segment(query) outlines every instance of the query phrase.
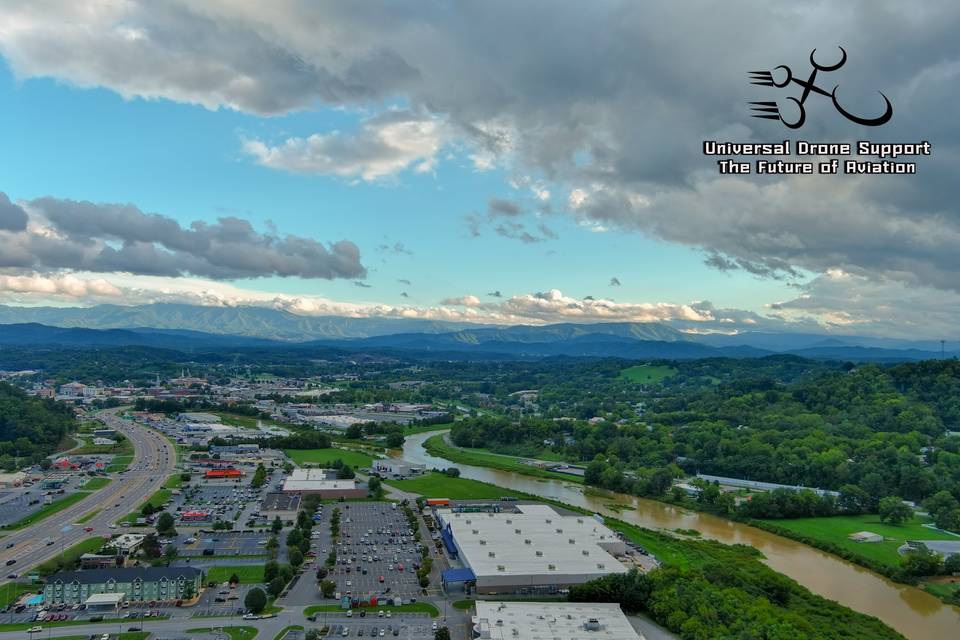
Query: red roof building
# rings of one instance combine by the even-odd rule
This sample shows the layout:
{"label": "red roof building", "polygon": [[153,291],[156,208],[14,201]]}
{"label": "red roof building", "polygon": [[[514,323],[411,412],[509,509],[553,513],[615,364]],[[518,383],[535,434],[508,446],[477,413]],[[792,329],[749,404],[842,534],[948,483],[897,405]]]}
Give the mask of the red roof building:
{"label": "red roof building", "polygon": [[241,477],[242,473],[239,469],[233,468],[229,468],[225,469],[213,469],[206,471],[205,476],[206,479],[236,479]]}

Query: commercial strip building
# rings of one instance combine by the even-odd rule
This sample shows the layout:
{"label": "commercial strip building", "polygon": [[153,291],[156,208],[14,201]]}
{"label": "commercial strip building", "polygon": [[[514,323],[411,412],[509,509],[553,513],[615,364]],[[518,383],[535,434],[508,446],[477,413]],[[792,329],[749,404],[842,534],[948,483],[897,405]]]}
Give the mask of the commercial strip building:
{"label": "commercial strip building", "polygon": [[336,479],[336,470],[330,469],[309,469],[297,468],[291,473],[284,482],[282,489],[283,493],[295,493],[302,496],[309,495],[316,495],[324,499],[351,498],[363,498],[367,496],[367,489],[358,485],[354,479]]}
{"label": "commercial strip building", "polygon": [[371,471],[385,477],[395,477],[402,478],[421,473],[425,470],[425,465],[407,462],[402,460],[394,459],[377,459],[372,464]]}
{"label": "commercial strip building", "polygon": [[443,542],[451,556],[459,559],[472,574],[477,594],[552,593],[608,575],[627,573],[628,567],[615,557],[627,554],[627,544],[598,519],[580,515],[563,516],[547,505],[525,504],[516,506],[516,512],[462,512],[455,509],[441,508],[435,511]]}
{"label": "commercial strip building", "polygon": [[473,619],[474,636],[483,640],[531,640],[582,639],[595,638],[599,640],[644,640],[644,636],[635,630],[616,603],[524,602],[503,602],[479,600],[475,603],[477,612]]}
{"label": "commercial strip building", "polygon": [[200,593],[203,573],[197,568],[173,566],[169,567],[142,567],[99,569],[83,571],[67,571],[55,573],[47,578],[44,587],[44,602],[48,604],[83,604],[96,594],[119,594],[130,602],[171,601],[186,599]]}
{"label": "commercial strip building", "polygon": [[270,520],[279,517],[284,521],[296,519],[301,503],[301,498],[300,494],[294,493],[269,493],[264,497],[260,511],[261,516],[265,517]]}

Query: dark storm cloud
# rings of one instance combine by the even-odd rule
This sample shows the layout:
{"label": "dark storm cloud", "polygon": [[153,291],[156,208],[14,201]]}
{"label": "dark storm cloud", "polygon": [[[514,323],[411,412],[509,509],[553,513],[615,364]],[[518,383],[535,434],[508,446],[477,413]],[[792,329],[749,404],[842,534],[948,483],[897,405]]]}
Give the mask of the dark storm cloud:
{"label": "dark storm cloud", "polygon": [[0,192],[0,230],[17,231],[25,230],[27,225],[28,219],[26,212],[19,206],[11,202],[6,194]]}
{"label": "dark storm cloud", "polygon": [[[362,277],[366,274],[356,245],[346,240],[325,245],[309,238],[258,233],[248,221],[233,217],[219,218],[215,224],[197,221],[185,229],[174,219],[157,214],[148,214],[129,204],[103,204],[44,197],[29,202],[25,207],[44,225],[49,226],[55,233],[32,232],[25,225],[0,227],[0,266],[24,269],[67,269],[100,272],[126,272],[145,275],[172,276],[194,275],[216,279],[253,278],[271,276],[294,276],[325,279]],[[8,199],[0,192],[0,217]]]}
{"label": "dark storm cloud", "polygon": [[[161,97],[270,115],[326,105],[385,104],[400,98],[414,111],[441,119],[467,145],[569,190],[584,190],[572,211],[582,222],[608,229],[636,230],[655,238],[703,249],[711,266],[742,269],[763,277],[792,277],[800,270],[820,272],[837,267],[872,278],[888,278],[959,290],[960,182],[955,179],[960,153],[960,129],[955,116],[960,90],[960,5],[946,0],[921,4],[865,0],[835,5],[784,2],[635,2],[559,3],[550,1],[457,3],[454,8],[437,3],[401,2],[390,4],[289,2],[265,14],[256,3],[203,4],[131,2],[93,13],[65,0],[59,8],[31,3],[9,5],[0,15],[11,27],[0,39],[0,49],[20,77],[50,75],[84,86],[106,85],[126,96]],[[891,124],[874,130],[858,127],[839,116],[826,99],[810,98],[804,140],[932,141],[935,155],[921,159],[918,176],[755,178],[717,177],[714,161],[701,155],[702,140],[771,141],[794,136],[778,123],[748,117],[748,100],[775,99],[768,88],[748,85],[745,71],[786,64],[803,74],[810,51],[833,52],[842,44],[850,54],[846,66],[823,81],[841,86],[840,94],[852,110],[871,114],[881,89],[896,108]],[[548,236],[510,225],[510,207],[493,207],[496,234],[532,243]],[[480,234],[483,213],[469,221],[471,234]]]}

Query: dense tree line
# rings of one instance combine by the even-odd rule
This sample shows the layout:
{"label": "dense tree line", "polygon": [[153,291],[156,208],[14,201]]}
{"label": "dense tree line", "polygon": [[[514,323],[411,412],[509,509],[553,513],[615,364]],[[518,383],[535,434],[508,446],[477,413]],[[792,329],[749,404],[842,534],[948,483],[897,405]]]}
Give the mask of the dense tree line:
{"label": "dense tree line", "polygon": [[13,470],[18,459],[21,465],[27,462],[36,464],[55,451],[58,444],[69,434],[76,430],[77,424],[72,407],[47,399],[31,397],[21,390],[6,383],[0,383],[0,466],[5,470]]}
{"label": "dense tree line", "polygon": [[[565,391],[559,405],[568,407],[591,402],[596,388],[612,393],[605,401],[612,411],[599,410],[592,421],[560,418],[550,398],[558,393],[554,388],[541,389],[539,416],[481,415],[456,424],[450,437],[459,446],[488,448],[504,453],[533,457],[549,453],[586,466],[586,483],[618,491],[655,496],[667,492],[674,477],[697,472],[833,490],[842,494],[836,500],[778,494],[756,499],[753,512],[818,515],[842,512],[878,512],[881,499],[893,496],[918,503],[942,492],[960,501],[960,438],[946,435],[948,430],[960,430],[955,423],[960,385],[960,364],[951,360],[883,367],[823,366],[792,358],[778,358],[761,364],[753,375],[743,373],[744,361],[703,361],[675,364],[680,372],[656,390],[638,389],[618,400],[620,381],[589,388],[596,369],[557,385]],[[955,506],[941,510],[944,524],[960,517]],[[703,386],[704,367],[717,382]],[[694,384],[684,384],[688,368],[694,368]],[[720,375],[729,365],[736,376]]]}

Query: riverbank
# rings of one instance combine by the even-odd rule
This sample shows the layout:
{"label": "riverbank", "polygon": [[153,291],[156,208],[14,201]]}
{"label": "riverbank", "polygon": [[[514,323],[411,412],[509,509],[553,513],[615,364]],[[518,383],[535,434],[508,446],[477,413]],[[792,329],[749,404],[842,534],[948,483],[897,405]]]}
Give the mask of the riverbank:
{"label": "riverbank", "polygon": [[511,471],[534,477],[545,478],[568,481],[578,484],[584,484],[583,477],[545,470],[522,462],[523,458],[494,453],[478,449],[467,449],[461,448],[447,441],[444,434],[439,434],[431,437],[423,443],[424,448],[432,455],[444,458],[454,463],[473,464],[505,471]]}

